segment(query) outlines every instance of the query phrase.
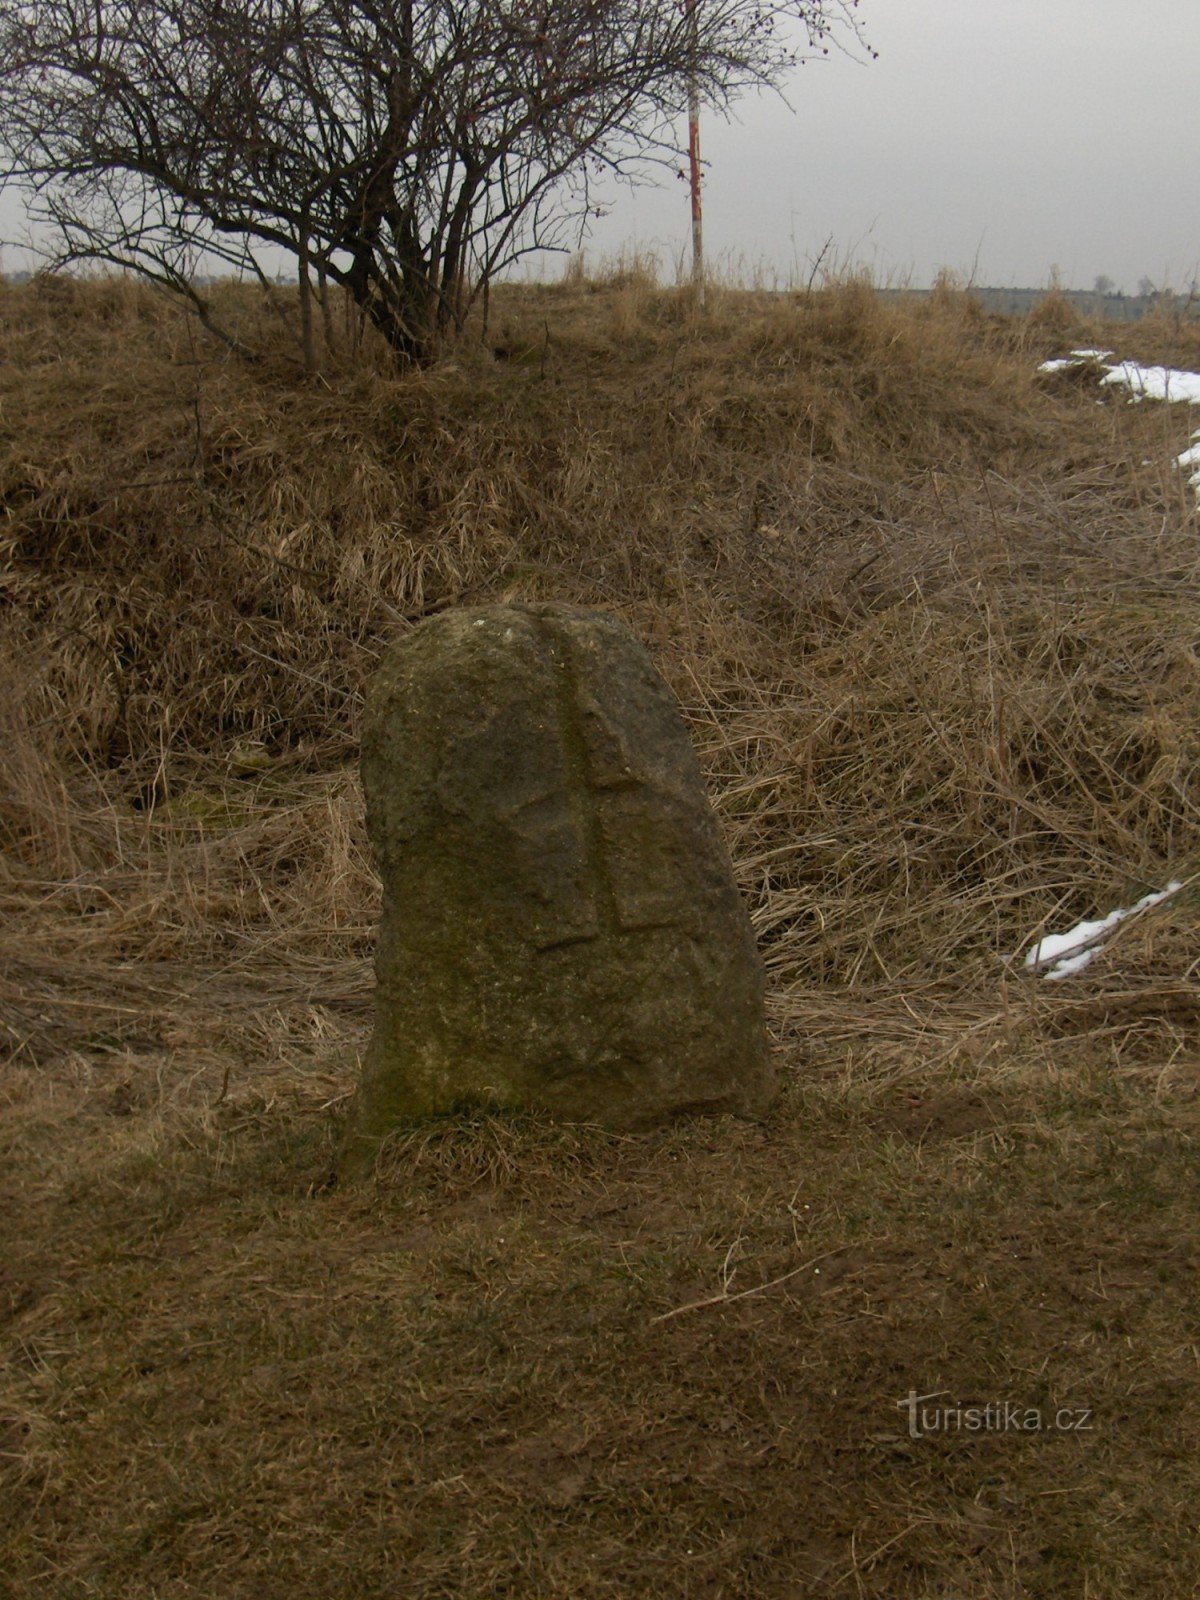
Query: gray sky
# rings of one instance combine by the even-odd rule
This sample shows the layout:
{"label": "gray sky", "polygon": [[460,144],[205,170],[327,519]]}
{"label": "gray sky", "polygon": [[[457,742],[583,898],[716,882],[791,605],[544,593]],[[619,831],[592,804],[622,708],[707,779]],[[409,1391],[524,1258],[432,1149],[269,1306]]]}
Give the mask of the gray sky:
{"label": "gray sky", "polygon": [[[806,280],[813,260],[829,240],[828,263],[869,267],[878,279],[924,285],[944,265],[986,284],[1041,286],[1056,265],[1066,286],[1089,288],[1100,273],[1132,292],[1141,276],[1179,288],[1200,274],[1200,38],[1193,0],[864,0],[861,21],[880,59],[866,64],[838,56],[800,68],[787,88],[792,110],[771,96],[742,101],[733,125],[708,116],[703,127],[706,249],[717,266],[743,279]],[[595,257],[639,247],[655,252],[669,277],[689,238],[686,185],[668,177],[658,189],[614,196],[613,211],[596,226],[588,248]],[[0,202],[0,239],[20,232],[19,214],[8,200]],[[22,265],[15,252],[3,250],[0,265]]]}
{"label": "gray sky", "polygon": [[[1089,288],[1100,273],[1132,292],[1143,275],[1178,288],[1200,274],[1200,35],[1193,0],[861,0],[862,25],[880,59],[863,65],[842,57],[802,67],[787,86],[792,110],[769,97],[743,101],[733,126],[710,117],[702,127],[706,251],[744,279],[755,272],[807,279],[810,263],[829,239],[833,258],[871,268],[877,278],[925,285],[943,265],[985,284],[1041,286],[1057,265],[1066,286]],[[656,251],[669,274],[688,242],[687,186],[668,182],[655,193],[621,197],[594,232],[593,251],[608,255],[634,242]]]}

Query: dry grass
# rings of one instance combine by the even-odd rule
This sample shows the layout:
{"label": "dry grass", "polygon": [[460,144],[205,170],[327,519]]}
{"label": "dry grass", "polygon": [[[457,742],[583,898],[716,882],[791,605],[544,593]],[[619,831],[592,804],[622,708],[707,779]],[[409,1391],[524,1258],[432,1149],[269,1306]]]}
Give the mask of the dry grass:
{"label": "dry grass", "polygon": [[[221,357],[156,302],[119,284],[0,289],[0,543],[3,547],[0,1040],[5,1050],[4,1400],[0,1407],[1,1563],[15,1596],[265,1595],[1168,1596],[1196,1584],[1195,1350],[1196,896],[1192,889],[1128,926],[1078,980],[1047,985],[1005,961],[1038,935],[1200,869],[1200,573],[1196,508],[1172,462],[1196,418],[1036,375],[1038,360],[1085,341],[1145,359],[1200,366],[1194,326],[1087,327],[1053,300],[1025,324],[989,318],[947,287],[924,307],[886,307],[861,283],[794,297],[717,292],[704,318],[635,260],[609,278],[497,293],[490,327],[429,372],[395,378],[369,349],[303,386],[255,300],[231,295],[225,312],[266,351],[257,371]],[[330,1133],[368,1026],[375,895],[354,764],[362,685],[386,638],[438,606],[501,597],[557,597],[617,610],[646,639],[689,716],[762,941],[787,1092],[764,1127],[698,1124],[636,1141],[510,1119],[445,1123],[398,1140],[372,1186],[330,1188]],[[908,1390],[1094,1410],[1088,1435],[907,1438],[895,1401]]]}

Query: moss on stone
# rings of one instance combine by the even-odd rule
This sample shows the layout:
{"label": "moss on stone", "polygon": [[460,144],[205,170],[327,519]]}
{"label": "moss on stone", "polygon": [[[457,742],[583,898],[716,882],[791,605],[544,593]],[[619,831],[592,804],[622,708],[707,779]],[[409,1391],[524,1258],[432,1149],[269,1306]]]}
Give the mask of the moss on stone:
{"label": "moss on stone", "polygon": [[370,690],[361,757],[370,831],[383,878],[384,903],[377,958],[377,1019],[346,1146],[364,1159],[393,1129],[460,1106],[545,1110],[563,1118],[633,1129],[694,1110],[755,1111],[770,1091],[761,963],[681,717],[645,652],[615,618],[554,605],[444,612],[403,639],[385,657]]}

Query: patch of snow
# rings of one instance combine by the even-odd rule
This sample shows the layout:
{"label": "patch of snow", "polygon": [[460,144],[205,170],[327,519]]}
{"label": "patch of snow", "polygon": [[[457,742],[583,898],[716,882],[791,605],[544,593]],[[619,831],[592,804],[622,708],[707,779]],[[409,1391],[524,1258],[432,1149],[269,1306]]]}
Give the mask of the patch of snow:
{"label": "patch of snow", "polygon": [[1093,959],[1100,947],[1096,946],[1081,951],[1073,956],[1064,957],[1043,975],[1049,980],[1059,980],[1084,969]]}
{"label": "patch of snow", "polygon": [[[1172,403],[1179,402],[1200,405],[1200,373],[1158,366],[1146,366],[1129,361],[1108,365],[1112,351],[1081,349],[1072,351],[1068,357],[1049,360],[1040,364],[1038,371],[1050,373],[1078,368],[1088,363],[1096,363],[1106,368],[1099,381],[1102,386],[1128,388],[1131,404],[1151,399]],[[1176,459],[1180,468],[1196,467],[1189,481],[1200,497],[1200,431],[1193,436],[1197,444]]]}
{"label": "patch of snow", "polygon": [[1200,431],[1193,435],[1194,442],[1191,447],[1177,458],[1177,464],[1180,468],[1185,470],[1192,466],[1196,469],[1191,475],[1189,480],[1200,496]]}
{"label": "patch of snow", "polygon": [[1103,936],[1124,919],[1138,915],[1176,894],[1184,886],[1180,880],[1172,880],[1164,890],[1147,894],[1132,907],[1115,909],[1102,919],[1082,921],[1065,933],[1046,935],[1026,953],[1024,964],[1027,969],[1041,973],[1047,980],[1060,980],[1085,968],[1103,947]]}
{"label": "patch of snow", "polygon": [[1158,366],[1146,367],[1134,362],[1122,362],[1109,368],[1105,376],[1099,380],[1102,385],[1123,385],[1130,388],[1132,400],[1155,399],[1170,402],[1183,402],[1200,405],[1200,373],[1186,371]]}
{"label": "patch of snow", "polygon": [[1078,349],[1070,352],[1069,356],[1045,361],[1039,367],[1039,371],[1052,372],[1070,369],[1088,362],[1104,363],[1114,354],[1110,350]]}

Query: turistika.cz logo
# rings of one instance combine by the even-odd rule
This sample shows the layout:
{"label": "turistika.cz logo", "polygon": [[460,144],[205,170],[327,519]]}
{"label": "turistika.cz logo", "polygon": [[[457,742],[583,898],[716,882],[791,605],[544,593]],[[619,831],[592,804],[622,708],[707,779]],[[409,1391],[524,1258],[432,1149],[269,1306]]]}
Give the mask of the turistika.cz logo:
{"label": "turistika.cz logo", "polygon": [[898,1408],[907,1411],[909,1437],[919,1439],[935,1434],[954,1435],[1073,1432],[1094,1431],[1092,1408],[1058,1408],[1051,1411],[1004,1400],[996,1400],[980,1403],[942,1403],[949,1390],[921,1394],[912,1391],[897,1403]]}

